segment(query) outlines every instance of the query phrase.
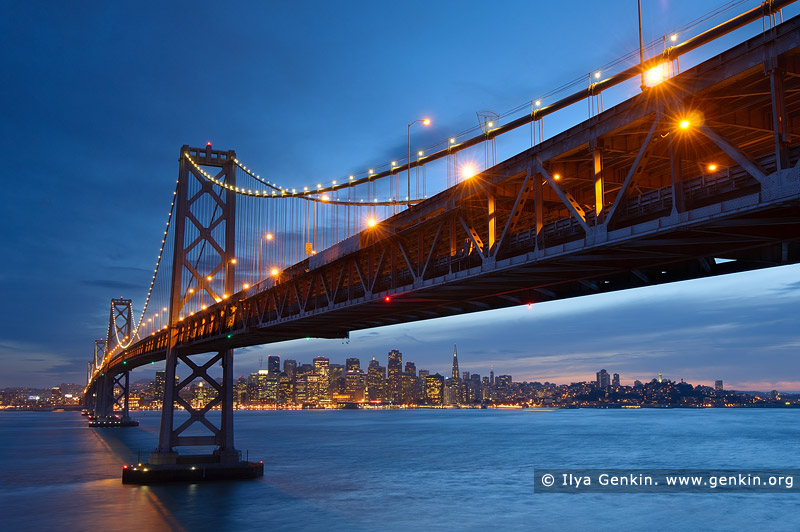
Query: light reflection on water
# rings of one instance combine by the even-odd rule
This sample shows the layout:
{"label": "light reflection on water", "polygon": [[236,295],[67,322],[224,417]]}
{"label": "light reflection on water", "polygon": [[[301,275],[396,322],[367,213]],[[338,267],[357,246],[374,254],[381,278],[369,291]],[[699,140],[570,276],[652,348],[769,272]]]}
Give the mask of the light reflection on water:
{"label": "light reflection on water", "polygon": [[4,530],[96,530],[101,521],[114,530],[228,530],[243,529],[302,530],[437,530],[632,529],[683,530],[692,527],[723,530],[760,527],[775,530],[800,530],[800,500],[796,494],[590,494],[533,494],[533,467],[720,468],[800,468],[800,410],[653,410],[619,411],[579,410],[543,412],[513,411],[419,411],[239,412],[236,418],[237,447],[249,453],[251,460],[264,459],[265,477],[257,481],[141,487],[120,484],[121,465],[146,456],[156,443],[159,416],[156,412],[139,413],[140,428],[90,429],[77,413],[0,413],[0,512]]}

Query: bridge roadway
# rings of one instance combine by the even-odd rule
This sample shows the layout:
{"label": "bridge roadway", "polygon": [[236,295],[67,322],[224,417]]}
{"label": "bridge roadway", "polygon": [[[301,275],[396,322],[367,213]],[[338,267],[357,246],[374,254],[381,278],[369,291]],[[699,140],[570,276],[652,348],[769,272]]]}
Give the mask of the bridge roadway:
{"label": "bridge roadway", "polygon": [[[279,275],[172,324],[170,329],[144,339],[106,361],[102,370],[112,374],[164,358],[169,340],[181,354],[193,354],[308,337],[339,338],[360,329],[579,296],[793,263],[800,260],[800,143],[793,142],[800,134],[800,18],[794,18],[606,111],[288,269]],[[203,150],[191,150],[192,158],[202,164]]]}

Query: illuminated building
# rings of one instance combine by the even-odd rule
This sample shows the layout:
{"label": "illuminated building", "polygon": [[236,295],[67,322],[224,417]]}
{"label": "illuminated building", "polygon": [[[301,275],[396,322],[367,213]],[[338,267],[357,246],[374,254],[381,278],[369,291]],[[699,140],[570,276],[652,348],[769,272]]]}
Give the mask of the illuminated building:
{"label": "illuminated building", "polygon": [[265,386],[264,403],[269,404],[276,404],[278,397],[278,380],[277,378],[278,374],[269,374],[265,382]]}
{"label": "illuminated building", "polygon": [[412,361],[407,361],[405,365],[405,369],[404,373],[414,376],[416,376],[416,367],[414,362]]}
{"label": "illuminated building", "polygon": [[162,370],[163,371],[156,371],[155,376],[154,382],[153,397],[155,401],[163,402],[164,396],[165,382],[165,378],[166,372]]}
{"label": "illuminated building", "polygon": [[314,373],[319,377],[313,381],[317,382],[315,391],[316,397],[315,401],[322,401],[330,399],[330,368],[330,362],[327,357],[319,356],[314,359]]}
{"label": "illuminated building", "polygon": [[294,388],[295,396],[295,404],[302,404],[307,402],[308,393],[307,392],[308,385],[307,376],[309,374],[304,374],[303,376],[299,376],[295,381],[295,390]]}
{"label": "illuminated building", "polygon": [[457,354],[456,344],[454,344],[454,348],[452,366],[452,373],[451,377],[456,383],[460,380],[458,363]]}
{"label": "illuminated building", "polygon": [[129,395],[129,410],[139,410],[140,407],[141,397],[131,395],[130,397]]}
{"label": "illuminated building", "polygon": [[249,376],[248,383],[248,398],[250,403],[257,404],[265,404],[267,400],[267,380],[269,376],[267,370],[260,369],[257,373],[253,373]]}
{"label": "illuminated building", "polygon": [[246,403],[249,402],[248,396],[248,392],[247,381],[241,376],[237,381],[234,387],[234,406],[237,407]]}
{"label": "illuminated building", "polygon": [[323,394],[323,389],[327,394],[327,378],[323,378],[323,376],[317,373],[312,373],[304,375],[304,380],[306,381],[305,398],[306,403],[318,404],[322,400]]}
{"label": "illuminated building", "polygon": [[195,408],[202,408],[211,400],[216,396],[216,391],[205,384],[204,381],[201,380],[191,387],[192,393],[191,405]]}
{"label": "illuminated building", "polygon": [[403,373],[401,376],[401,400],[402,404],[410,405],[411,404],[419,404],[421,397],[419,381],[415,375],[408,373]]}
{"label": "illuminated building", "polygon": [[278,379],[277,402],[281,405],[287,405],[295,403],[294,394],[294,383],[288,374],[284,371],[279,374]]}
{"label": "illuminated building", "polygon": [[427,382],[427,378],[430,374],[429,370],[420,370],[419,373],[420,391],[421,399],[425,402],[426,393],[425,391]]}
{"label": "illuminated building", "polygon": [[356,358],[347,358],[346,361],[345,368],[346,372],[357,371],[361,371],[360,364],[360,359]]}
{"label": "illuminated building", "polygon": [[338,364],[330,364],[329,390],[330,394],[340,393],[344,393],[345,389],[345,366]]}
{"label": "illuminated building", "polygon": [[385,400],[386,372],[386,368],[381,366],[374,358],[369,363],[367,377],[367,391],[369,400],[373,402],[380,402]]}
{"label": "illuminated building", "polygon": [[460,390],[459,381],[450,378],[445,380],[444,384],[443,399],[443,404],[448,405],[455,405],[460,403]]}
{"label": "illuminated building", "polygon": [[386,399],[396,403],[401,403],[401,385],[402,363],[402,353],[395,349],[388,353],[388,387]]}
{"label": "illuminated building", "polygon": [[496,377],[495,382],[497,387],[507,388],[511,386],[512,382],[512,375],[501,375]]}
{"label": "illuminated building", "polygon": [[605,369],[601,369],[596,375],[596,387],[603,389],[610,387],[610,375]]}
{"label": "illuminated building", "polygon": [[346,372],[345,379],[345,393],[349,398],[350,401],[356,402],[360,402],[364,401],[367,382],[367,376],[359,369]]}
{"label": "illuminated building", "polygon": [[612,382],[612,386],[617,388],[620,387],[620,376],[618,373],[614,373],[613,376]]}
{"label": "illuminated building", "polygon": [[426,391],[425,399],[426,403],[432,405],[443,405],[444,385],[444,377],[438,373],[434,375],[428,375],[426,378],[425,393]]}
{"label": "illuminated building", "polygon": [[280,356],[274,355],[269,355],[268,360],[267,369],[269,374],[277,377],[280,372]]}
{"label": "illuminated building", "polygon": [[297,364],[296,360],[286,359],[288,360],[284,360],[283,366],[283,370],[289,377],[293,382],[296,378],[297,374]]}
{"label": "illuminated building", "polygon": [[715,392],[722,392],[723,390],[723,380],[716,380],[715,383]]}

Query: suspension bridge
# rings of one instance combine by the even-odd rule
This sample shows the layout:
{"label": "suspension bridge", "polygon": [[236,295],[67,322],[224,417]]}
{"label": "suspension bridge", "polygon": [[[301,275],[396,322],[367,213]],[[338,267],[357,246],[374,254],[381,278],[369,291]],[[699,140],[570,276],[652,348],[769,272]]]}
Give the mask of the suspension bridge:
{"label": "suspension bridge", "polygon": [[[275,183],[244,165],[234,151],[185,146],[180,149],[178,178],[147,298],[137,320],[130,299],[111,299],[107,337],[97,341],[88,369],[85,401],[99,427],[128,423],[128,374],[134,368],[165,359],[166,378],[158,446],[149,459],[148,475],[183,467],[184,475],[213,475],[211,463],[235,469],[243,463],[233,441],[233,352],[237,348],[308,337],[345,338],[354,330],[547,301],[795,263],[800,259],[800,86],[800,17],[779,23],[780,9],[791,2],[774,0],[613,73],[597,73],[589,86],[549,104],[532,100],[529,113],[505,123],[486,114],[476,135],[449,138],[429,149],[410,151],[406,158],[333,181],[294,188]],[[758,19],[765,31],[679,74],[679,56]],[[586,100],[589,119],[550,138],[542,139],[544,117]],[[530,127],[531,145],[497,164],[496,139],[523,126]],[[205,406],[195,409],[178,392],[200,378],[216,392]],[[641,93],[604,110],[602,91],[641,79]],[[211,456],[178,455],[177,447],[216,447]],[[125,469],[129,482],[147,481],[144,467]],[[184,363],[190,373],[176,382],[176,364]],[[218,424],[206,415],[213,409],[222,410]],[[223,367],[221,378],[208,374],[217,363]],[[175,413],[182,408],[189,416],[178,425]]]}

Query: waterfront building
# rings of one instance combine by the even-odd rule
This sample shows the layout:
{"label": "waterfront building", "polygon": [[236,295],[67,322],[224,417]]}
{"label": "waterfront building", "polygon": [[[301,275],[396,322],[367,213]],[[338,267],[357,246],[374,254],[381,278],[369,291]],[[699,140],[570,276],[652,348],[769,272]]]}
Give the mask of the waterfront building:
{"label": "waterfront building", "polygon": [[614,373],[613,376],[612,382],[612,386],[618,388],[620,385],[620,376],[618,373]]}
{"label": "waterfront building", "polygon": [[402,353],[394,348],[388,355],[388,373],[387,384],[388,382],[386,397],[390,402],[401,403],[401,384],[402,364]]}
{"label": "waterfront building", "polygon": [[281,405],[288,405],[294,403],[294,384],[288,374],[284,371],[279,374],[278,379],[277,402]]}
{"label": "waterfront building", "polygon": [[432,405],[443,405],[444,385],[444,377],[437,373],[434,375],[430,375],[426,376],[425,393],[426,391],[425,399],[426,403]]}
{"label": "waterfront building", "polygon": [[603,389],[610,387],[610,375],[605,369],[601,369],[596,375],[596,387]]}
{"label": "waterfront building", "polygon": [[315,393],[318,401],[330,400],[330,387],[331,383],[330,362],[327,357],[319,356],[314,358],[314,373],[318,375],[319,379],[314,379],[316,386]]}
{"label": "waterfront building", "polygon": [[289,377],[293,382],[296,378],[297,372],[297,364],[296,360],[286,359],[288,360],[284,360],[283,366],[283,370]]}
{"label": "waterfront building", "polygon": [[369,363],[368,367],[367,382],[367,391],[368,397],[371,402],[380,402],[385,400],[386,368],[380,365],[378,361],[373,358]]}
{"label": "waterfront building", "polygon": [[349,401],[358,402],[363,402],[365,398],[365,394],[367,381],[367,376],[359,368],[346,372],[345,381],[345,386],[344,393],[349,397]]}
{"label": "waterfront building", "polygon": [[270,355],[268,358],[268,363],[267,368],[269,375],[274,375],[277,379],[277,377],[280,372],[280,356],[274,355]]}

